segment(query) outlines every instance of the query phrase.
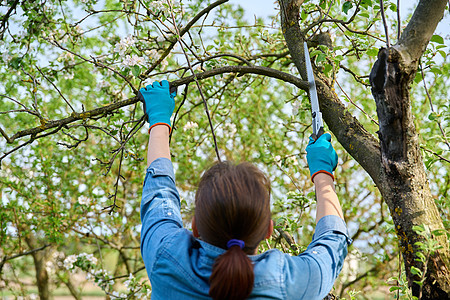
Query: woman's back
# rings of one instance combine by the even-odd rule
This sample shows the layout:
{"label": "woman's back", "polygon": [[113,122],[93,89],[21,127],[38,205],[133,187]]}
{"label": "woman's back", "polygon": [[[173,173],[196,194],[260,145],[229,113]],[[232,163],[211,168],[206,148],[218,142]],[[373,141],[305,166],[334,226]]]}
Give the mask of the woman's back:
{"label": "woman's back", "polygon": [[[209,293],[210,285],[209,280],[215,259],[227,251],[209,244],[194,237],[190,231],[183,229],[179,206],[179,196],[175,186],[175,181],[171,162],[167,159],[161,158],[154,161],[148,169],[144,185],[141,215],[143,225],[141,233],[141,251],[152,286],[152,299],[210,299]],[[347,252],[348,235],[344,221],[339,217],[330,215],[321,218],[317,225],[313,240],[305,252],[298,256],[294,257],[276,250],[270,250],[258,255],[248,255],[254,266],[254,284],[249,299],[322,299],[331,289],[336,278],[340,271]]]}

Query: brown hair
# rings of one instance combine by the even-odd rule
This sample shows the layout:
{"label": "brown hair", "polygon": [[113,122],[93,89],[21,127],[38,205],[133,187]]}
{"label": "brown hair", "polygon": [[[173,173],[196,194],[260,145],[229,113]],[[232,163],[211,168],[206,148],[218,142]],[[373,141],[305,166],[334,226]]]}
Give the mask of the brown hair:
{"label": "brown hair", "polygon": [[253,254],[262,239],[266,237],[270,222],[270,181],[258,168],[248,162],[235,165],[229,162],[222,162],[216,164],[203,175],[198,188],[195,199],[195,221],[199,236],[205,241],[223,249],[227,249],[227,242],[231,239],[238,239],[245,242],[245,247],[241,250],[238,245],[232,246],[223,254],[217,258],[214,264],[210,278],[210,286],[209,295],[214,299],[246,299],[252,291],[254,279],[253,266],[246,254]]}

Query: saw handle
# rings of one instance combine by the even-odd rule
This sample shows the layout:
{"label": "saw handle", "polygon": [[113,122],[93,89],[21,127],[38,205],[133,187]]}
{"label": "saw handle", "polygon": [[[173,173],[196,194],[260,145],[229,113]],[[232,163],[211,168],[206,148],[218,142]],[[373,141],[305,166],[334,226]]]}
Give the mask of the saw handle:
{"label": "saw handle", "polygon": [[321,126],[317,134],[313,133],[311,136],[314,140],[315,142],[323,133],[324,135],[324,128],[322,127]]}
{"label": "saw handle", "polygon": [[171,82],[169,82],[169,93],[171,94],[175,92],[177,93],[177,86],[173,86]]}

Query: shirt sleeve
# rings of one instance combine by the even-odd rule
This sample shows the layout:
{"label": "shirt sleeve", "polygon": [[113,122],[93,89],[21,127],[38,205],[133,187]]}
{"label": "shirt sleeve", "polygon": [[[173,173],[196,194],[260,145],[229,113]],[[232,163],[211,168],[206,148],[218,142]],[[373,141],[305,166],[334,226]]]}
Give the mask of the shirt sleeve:
{"label": "shirt sleeve", "polygon": [[180,209],[180,197],[175,185],[175,178],[172,164],[170,160],[166,158],[158,158],[152,162],[147,170],[144,182],[142,195],[141,208],[141,220],[142,224],[141,233],[141,252],[145,265],[149,271],[155,260],[158,248],[166,237],[183,226]]}
{"label": "shirt sleeve", "polygon": [[287,285],[290,294],[298,296],[304,294],[300,299],[323,299],[331,290],[337,277],[342,269],[345,258],[347,254],[347,247],[352,241],[349,237],[345,222],[339,216],[329,215],[321,218],[316,226],[315,233],[312,241],[304,252],[287,263],[288,272]]}

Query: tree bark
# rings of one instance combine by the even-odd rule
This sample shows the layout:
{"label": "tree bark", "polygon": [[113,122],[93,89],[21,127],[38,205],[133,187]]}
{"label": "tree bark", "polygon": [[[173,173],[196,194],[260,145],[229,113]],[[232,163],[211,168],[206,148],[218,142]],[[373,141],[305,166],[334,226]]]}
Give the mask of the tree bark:
{"label": "tree bark", "polygon": [[[443,247],[429,258],[427,266],[416,260],[418,248],[414,244],[424,238],[413,231],[413,226],[425,224],[432,230],[444,230],[443,224],[429,187],[420,149],[419,141],[412,114],[409,90],[416,73],[419,61],[439,22],[443,16],[446,4],[446,0],[435,0],[433,1],[420,1],[411,20],[401,36],[397,44],[388,49],[382,48],[378,55],[378,59],[374,65],[370,77],[372,91],[377,107],[377,112],[380,125],[379,135],[382,159],[381,163],[382,167],[381,179],[378,187],[391,212],[405,265],[408,281],[414,295],[423,299],[446,299],[450,297],[450,274],[449,267],[450,255],[446,235],[431,237]],[[418,276],[411,273],[412,266],[426,271],[426,277],[423,289],[413,281],[421,280]]]}
{"label": "tree bark", "polygon": [[[39,299],[46,300],[50,299],[49,284],[49,279],[48,274],[45,267],[46,260],[48,251],[45,249],[41,251],[36,251],[32,253],[35,268],[36,276],[36,281],[39,293]],[[32,249],[36,248],[36,244],[37,244],[35,236],[29,236],[25,238],[25,239],[29,247]]]}
{"label": "tree bark", "polygon": [[[415,296],[420,296],[424,299],[446,299],[450,297],[450,279],[449,262],[450,256],[446,235],[432,237],[443,247],[429,258],[426,268],[417,260],[415,243],[424,239],[413,230],[413,226],[425,224],[432,230],[445,229],[430,190],[422,160],[417,133],[414,124],[410,105],[409,88],[417,70],[418,62],[444,13],[447,0],[435,0],[427,1],[421,0],[412,18],[397,44],[390,48],[380,50],[379,57],[373,68],[370,78],[373,95],[377,105],[377,111],[380,127],[378,140],[364,129],[362,125],[347,111],[334,92],[332,82],[315,69],[315,75],[321,110],[326,123],[342,145],[349,153],[368,173],[376,184],[389,208],[394,222],[402,253],[409,284]],[[306,74],[303,47],[304,35],[299,25],[299,12],[301,1],[291,0],[280,0],[282,30],[293,60],[303,79],[306,79]],[[413,282],[421,279],[411,273],[411,265],[427,272],[423,288]]]}
{"label": "tree bark", "polygon": [[443,248],[431,256],[427,266],[426,280],[422,291],[419,285],[413,282],[421,279],[410,272],[413,265],[423,271],[425,267],[416,258],[417,249],[415,243],[424,239],[413,230],[413,226],[425,224],[432,230],[445,229],[430,191],[419,146],[418,138],[411,112],[409,93],[409,86],[414,74],[407,72],[408,68],[403,68],[401,55],[394,48],[380,50],[378,59],[373,68],[371,74],[372,93],[377,105],[377,112],[380,125],[379,135],[381,148],[382,158],[381,164],[383,169],[378,187],[389,208],[393,219],[403,258],[409,284],[415,296],[422,295],[422,299],[448,299],[450,290],[449,253],[446,235],[433,237]]}

